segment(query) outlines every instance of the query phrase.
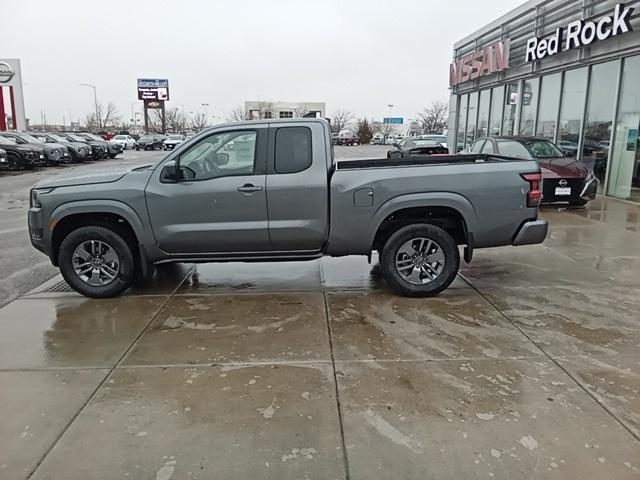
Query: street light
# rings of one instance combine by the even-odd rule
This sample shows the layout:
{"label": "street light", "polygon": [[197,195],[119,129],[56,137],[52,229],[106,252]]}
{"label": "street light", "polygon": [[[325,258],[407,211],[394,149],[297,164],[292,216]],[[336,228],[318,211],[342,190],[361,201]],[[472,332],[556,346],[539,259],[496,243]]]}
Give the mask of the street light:
{"label": "street light", "polygon": [[204,109],[204,114],[206,125],[207,127],[208,125],[208,108],[209,104],[207,103],[203,103],[201,104]]}
{"label": "street light", "polygon": [[83,83],[82,83],[78,85],[81,86],[85,86],[89,87],[93,89],[94,93],[95,110],[96,122],[98,126],[98,131],[102,130],[100,123],[100,120],[98,112],[98,108],[97,95],[96,88],[94,85]]}

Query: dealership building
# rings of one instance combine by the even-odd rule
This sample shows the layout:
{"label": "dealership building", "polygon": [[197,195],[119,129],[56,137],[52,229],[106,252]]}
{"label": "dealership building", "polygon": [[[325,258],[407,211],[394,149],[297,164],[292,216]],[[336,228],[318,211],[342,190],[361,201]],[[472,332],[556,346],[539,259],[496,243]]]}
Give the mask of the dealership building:
{"label": "dealership building", "polygon": [[460,150],[474,145],[474,150],[489,149],[491,145],[475,142],[486,135],[518,135],[544,137],[556,142],[565,151],[592,167],[600,182],[601,194],[640,203],[640,143],[637,136],[640,126],[640,0],[624,3],[606,0],[531,0],[455,44],[453,58],[449,73],[451,89],[449,129],[449,145]]}

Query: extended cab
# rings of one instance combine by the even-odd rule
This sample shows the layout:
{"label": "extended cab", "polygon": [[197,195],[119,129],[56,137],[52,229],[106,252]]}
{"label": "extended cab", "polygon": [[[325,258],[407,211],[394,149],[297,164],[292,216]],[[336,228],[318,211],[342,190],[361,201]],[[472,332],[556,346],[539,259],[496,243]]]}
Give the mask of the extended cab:
{"label": "extended cab", "polygon": [[387,159],[334,161],[329,123],[322,119],[262,120],[213,127],[184,142],[158,164],[125,170],[113,169],[76,176],[59,176],[36,185],[32,190],[28,218],[31,242],[59,267],[65,280],[77,291],[91,297],[115,296],[130,286],[137,272],[145,275],[151,264],[166,262],[267,261],[310,260],[322,256],[371,255],[372,251],[380,252],[380,266],[388,285],[401,294],[415,296],[434,295],[446,288],[454,279],[460,263],[459,246],[464,245],[464,259],[470,262],[474,248],[541,243],[547,234],[547,223],[537,218],[540,198],[540,168],[536,161],[485,155],[414,156],[390,163]]}

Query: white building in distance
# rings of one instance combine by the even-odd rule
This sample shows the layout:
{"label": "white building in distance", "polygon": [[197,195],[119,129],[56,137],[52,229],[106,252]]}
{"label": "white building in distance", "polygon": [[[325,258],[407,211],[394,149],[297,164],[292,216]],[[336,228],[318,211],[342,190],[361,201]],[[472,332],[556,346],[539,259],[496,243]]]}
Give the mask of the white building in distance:
{"label": "white building in distance", "polygon": [[325,103],[321,102],[282,102],[260,101],[246,101],[244,105],[246,118],[251,119],[268,119],[299,118],[303,117],[310,118],[325,118]]}

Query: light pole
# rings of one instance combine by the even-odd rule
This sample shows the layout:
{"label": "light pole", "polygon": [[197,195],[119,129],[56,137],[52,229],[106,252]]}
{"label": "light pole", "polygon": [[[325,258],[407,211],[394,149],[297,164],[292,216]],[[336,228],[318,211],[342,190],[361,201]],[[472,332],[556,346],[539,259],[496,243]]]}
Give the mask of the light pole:
{"label": "light pole", "polygon": [[81,86],[86,86],[92,88],[94,92],[95,113],[97,126],[98,126],[98,131],[102,130],[102,128],[100,124],[100,120],[98,110],[97,93],[96,88],[94,85],[83,83],[82,83],[78,85]]}
{"label": "light pole", "polygon": [[[391,121],[392,117],[392,110],[394,106],[393,104],[388,104],[389,112],[389,118],[388,116],[389,121],[387,123],[385,130],[387,133],[387,137],[390,135],[392,129],[392,125]],[[388,139],[386,137],[385,140],[385,144],[387,140]]]}
{"label": "light pole", "polygon": [[206,124],[205,126],[208,126],[208,110],[209,104],[207,103],[203,103],[201,104],[204,109],[204,116]]}

